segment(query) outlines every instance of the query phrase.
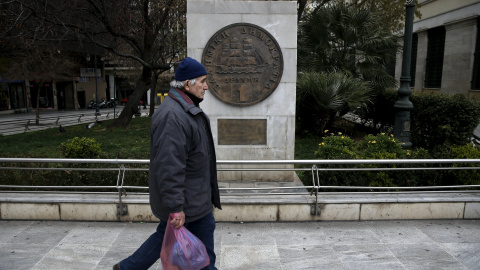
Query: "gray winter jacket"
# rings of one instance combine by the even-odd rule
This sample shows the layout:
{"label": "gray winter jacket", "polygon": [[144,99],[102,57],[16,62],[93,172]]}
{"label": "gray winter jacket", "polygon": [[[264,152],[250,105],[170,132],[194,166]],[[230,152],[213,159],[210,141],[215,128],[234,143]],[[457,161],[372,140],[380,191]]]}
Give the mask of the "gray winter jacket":
{"label": "gray winter jacket", "polygon": [[200,108],[195,106],[189,97],[180,90],[171,89],[168,96],[155,112],[152,118],[151,125],[150,159],[149,178],[150,204],[154,215],[161,220],[167,220],[169,214],[184,211],[187,223],[202,218],[213,210],[213,205],[221,210],[217,179],[215,151],[208,117],[203,112]]}

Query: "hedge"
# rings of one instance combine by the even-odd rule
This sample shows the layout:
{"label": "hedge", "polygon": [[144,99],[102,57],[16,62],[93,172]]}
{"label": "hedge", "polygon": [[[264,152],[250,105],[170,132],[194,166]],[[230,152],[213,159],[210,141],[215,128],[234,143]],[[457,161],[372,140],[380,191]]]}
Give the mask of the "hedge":
{"label": "hedge", "polygon": [[[381,187],[432,186],[455,185],[480,185],[480,173],[475,170],[422,170],[423,167],[432,166],[432,164],[420,164],[414,165],[392,164],[384,165],[366,164],[364,165],[322,165],[321,168],[396,168],[418,166],[420,170],[388,171],[319,171],[320,184],[324,186],[364,186]],[[434,158],[457,159],[480,159],[480,147],[476,147],[471,144],[459,146],[446,146],[440,157],[436,151],[431,152],[423,148],[405,149],[396,141],[392,134],[380,133],[376,135],[368,135],[362,140],[356,141],[343,134],[326,131],[315,152],[315,159],[430,159]],[[299,175],[303,183],[308,186],[312,185],[311,172],[304,172]],[[477,164],[458,164],[453,167],[470,167],[477,166]],[[452,166],[451,164],[433,166]]]}
{"label": "hedge", "polygon": [[[447,145],[463,145],[469,141],[473,134],[474,130],[480,121],[480,101],[474,99],[470,99],[461,94],[452,95],[415,92],[409,97],[414,107],[411,113],[411,141],[414,147],[422,147],[428,149],[433,149],[440,146]],[[356,111],[364,124],[371,123],[376,127],[378,131],[389,132],[393,131],[394,122],[395,116],[394,105],[398,98],[397,91],[387,91],[375,98],[375,102],[366,109],[360,109]]]}

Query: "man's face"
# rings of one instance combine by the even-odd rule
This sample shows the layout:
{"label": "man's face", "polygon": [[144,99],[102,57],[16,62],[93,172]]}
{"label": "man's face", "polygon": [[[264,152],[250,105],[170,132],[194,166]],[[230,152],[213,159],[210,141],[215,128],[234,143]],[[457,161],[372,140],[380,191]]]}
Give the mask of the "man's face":
{"label": "man's face", "polygon": [[205,94],[205,91],[208,90],[207,80],[207,76],[205,75],[202,76],[197,78],[195,85],[191,85],[189,80],[188,79],[185,83],[185,90],[188,92],[201,99],[203,99]]}

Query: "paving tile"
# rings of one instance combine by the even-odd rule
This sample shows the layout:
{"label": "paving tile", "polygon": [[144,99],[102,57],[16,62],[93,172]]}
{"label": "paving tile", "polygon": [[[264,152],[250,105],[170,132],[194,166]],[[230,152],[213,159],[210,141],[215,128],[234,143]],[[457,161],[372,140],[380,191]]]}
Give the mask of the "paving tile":
{"label": "paving tile", "polygon": [[393,243],[403,244],[410,243],[408,244],[419,243],[434,243],[434,241],[430,238],[423,232],[416,227],[415,225],[408,221],[377,221],[375,222],[368,223],[368,226],[380,241],[380,242],[385,243],[393,244]]}
{"label": "paving tile", "polygon": [[369,229],[358,229],[354,227],[348,229],[343,228],[335,229],[331,228],[327,229],[324,229],[326,243],[327,242],[334,245],[340,244],[339,245],[346,243],[353,244],[373,244],[381,242],[379,238]]}
{"label": "paving tile", "polygon": [[453,257],[469,269],[473,270],[480,268],[480,243],[446,243],[438,245],[442,248],[447,252]]}
{"label": "paving tile", "polygon": [[[467,231],[472,231],[470,230],[477,231],[480,226],[480,219],[476,219],[478,220],[452,220],[452,224],[456,225],[456,226],[464,229]],[[478,238],[479,240],[480,243],[480,238]]]}
{"label": "paving tile", "polygon": [[[105,254],[98,264],[95,268],[95,270],[98,270],[111,269],[113,265],[126,258],[135,252],[138,247],[128,246],[112,246]],[[160,260],[159,260],[149,269],[162,269]]]}
{"label": "paving tile", "polygon": [[52,247],[51,246],[32,244],[27,245],[23,243],[5,243],[0,245],[0,269],[3,270],[29,269],[35,265],[39,261],[47,254]]}
{"label": "paving tile", "polygon": [[354,228],[359,229],[369,229],[367,221],[326,221],[324,222],[317,222],[316,224],[322,229],[350,229]]}
{"label": "paving tile", "polygon": [[311,246],[307,245],[301,246],[287,246],[279,245],[278,251],[283,269],[309,269],[313,270],[324,269],[345,269],[341,263],[338,259],[334,251],[331,246],[327,245],[317,245]]}
{"label": "paving tile", "polygon": [[[298,245],[311,245],[317,243],[342,244],[346,242],[353,243],[379,243],[380,241],[378,237],[369,229],[367,225],[361,222],[301,222],[297,223],[273,223],[272,226],[274,228],[275,234],[279,236],[275,238],[279,244]],[[285,226],[286,230],[282,229],[282,226]],[[293,227],[292,224],[296,224]]]}
{"label": "paving tile", "polygon": [[419,229],[436,242],[441,243],[480,243],[480,234],[478,233],[479,223],[475,222],[468,221],[464,222],[460,222],[455,220],[434,220],[432,221],[426,221],[417,225]]}
{"label": "paving tile", "polygon": [[220,261],[220,257],[219,255],[221,251],[222,241],[221,242],[222,236],[222,230],[221,230],[223,227],[217,224],[216,229],[214,233],[214,251],[217,256],[218,264]]}
{"label": "paving tile", "polygon": [[121,223],[103,222],[80,222],[78,226],[72,229],[67,236],[63,238],[60,244],[72,244],[99,245],[108,246],[112,245],[117,238],[120,233],[124,228],[125,225]]}
{"label": "paving tile", "polygon": [[429,269],[435,270],[440,269],[448,269],[452,270],[457,269],[468,269],[438,245],[436,244],[388,244],[387,247],[406,268],[413,270],[420,269],[424,270]]}
{"label": "paving tile", "polygon": [[120,230],[118,235],[114,242],[113,241],[113,246],[127,246],[138,247],[153,234],[156,230],[158,223],[125,223],[124,228]]}
{"label": "paving tile", "polygon": [[109,248],[105,246],[82,244],[59,244],[59,245],[50,250],[31,270],[40,270],[65,269],[68,265],[68,269],[83,270],[91,270],[95,268]]}
{"label": "paving tile", "polygon": [[339,259],[345,269],[364,269],[368,270],[375,269],[387,269],[391,270],[396,269],[407,269],[397,259],[383,244],[343,244],[333,246],[336,255]]}
{"label": "paving tile", "polygon": [[0,243],[5,243],[12,240],[12,239],[15,240],[16,236],[21,232],[36,222],[32,221],[0,221]]}
{"label": "paving tile", "polygon": [[[225,226],[221,232],[221,245],[238,245],[236,246],[245,245],[275,245],[275,239],[273,231],[270,223],[256,223],[255,227],[256,229],[256,233],[252,233],[251,229],[251,225],[248,223],[230,223]],[[261,235],[261,237],[258,236]]]}
{"label": "paving tile", "polygon": [[293,223],[294,225],[293,227],[291,223],[273,223],[272,227],[275,239],[277,245],[282,246],[286,245],[289,246],[308,246],[317,245],[320,243],[326,243],[326,235],[324,231],[317,223]]}
{"label": "paving tile", "polygon": [[58,244],[62,239],[68,235],[72,229],[76,227],[76,223],[66,222],[55,222],[42,221],[38,222],[35,222],[20,232],[17,236],[13,238],[8,241],[10,243],[37,244],[50,245],[54,244]]}
{"label": "paving tile", "polygon": [[235,245],[223,245],[221,252],[220,268],[223,270],[240,270],[249,269],[264,270],[279,269],[281,264],[279,254],[276,245],[243,245],[239,246]]}

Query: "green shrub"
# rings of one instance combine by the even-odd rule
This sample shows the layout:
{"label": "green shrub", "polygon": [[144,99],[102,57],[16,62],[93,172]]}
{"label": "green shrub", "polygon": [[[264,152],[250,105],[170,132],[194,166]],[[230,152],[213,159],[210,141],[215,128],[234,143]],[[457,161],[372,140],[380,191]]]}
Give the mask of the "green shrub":
{"label": "green shrub", "polygon": [[[480,172],[477,170],[456,170],[452,172],[454,182],[451,184],[460,185],[480,185]],[[468,145],[452,147],[452,159],[480,159],[480,147],[475,147],[471,144],[466,144]],[[469,163],[464,163],[460,164],[454,164],[453,167],[477,167],[479,164]]]}
{"label": "green shrub", "polygon": [[[463,145],[468,142],[480,120],[480,101],[474,99],[470,99],[460,94],[454,95],[423,93],[414,92],[410,97],[414,107],[411,113],[411,141],[414,147],[421,147],[429,149],[433,149],[438,146],[451,145]],[[365,109],[358,109],[356,112],[360,117],[363,124],[371,123],[380,131],[393,131],[395,111],[394,104],[398,99],[398,95],[396,91],[390,90],[378,95],[374,100],[374,104]]]}
{"label": "green shrub", "polygon": [[401,147],[392,135],[386,135],[385,133],[381,133],[376,135],[367,135],[364,140],[359,142],[357,146],[357,151],[360,152],[363,158],[374,159],[395,159],[404,157],[406,155],[406,151]]}
{"label": "green shrub", "polygon": [[[364,186],[379,187],[434,186],[457,185],[472,185],[480,183],[480,173],[475,170],[442,170],[441,167],[451,167],[451,164],[392,164],[373,164],[351,165],[342,164],[338,165],[323,164],[319,166],[319,177],[321,186]],[[362,140],[356,141],[340,133],[331,133],[327,136],[322,138],[317,148],[314,158],[319,159],[429,159],[433,158],[448,159],[480,159],[480,148],[474,147],[470,144],[462,146],[450,146],[446,143],[440,151],[429,151],[423,148],[405,149],[400,146],[393,136],[382,133],[375,135],[368,135]],[[312,172],[306,171],[299,175],[305,185],[312,185]],[[473,167],[477,164],[458,164],[453,167]],[[401,170],[406,167],[411,168],[417,167],[417,170]],[[386,170],[376,172],[375,168],[388,168]],[[440,167],[437,169],[423,169],[432,166]],[[374,169],[360,171],[354,169]]]}
{"label": "green shrub", "polygon": [[[355,141],[349,137],[339,132],[337,133],[330,133],[327,129],[323,133],[327,135],[321,139],[322,140],[314,154],[315,159],[357,159],[356,154],[354,150],[355,146]],[[347,186],[354,185],[357,178],[355,176],[358,172],[332,171],[324,171],[319,172],[320,180],[320,184],[324,186]],[[327,165],[320,165],[321,169],[338,168],[351,168],[355,165]],[[312,184],[312,177],[311,172],[306,172],[304,173],[307,186]]]}
{"label": "green shrub", "polygon": [[[323,137],[323,141],[319,145],[317,151],[315,151],[315,157],[321,159],[353,159],[357,157],[354,150],[355,141],[349,137],[340,133],[337,134],[331,133],[327,136]],[[324,133],[328,133],[327,129]]]}
{"label": "green shrub", "polygon": [[74,138],[67,140],[67,142],[61,144],[62,152],[63,156],[67,158],[94,158],[99,156],[101,152],[101,144],[96,142],[95,138],[88,138],[84,137],[80,138],[75,136]]}
{"label": "green shrub", "polygon": [[[406,152],[394,139],[393,135],[388,135],[384,133],[381,133],[374,136],[370,134],[365,136],[364,140],[360,141],[356,146],[356,150],[362,159],[398,159],[406,156]],[[369,186],[373,186],[377,187],[382,186],[397,186],[400,184],[395,181],[394,173],[387,171],[367,171],[361,176],[365,178],[364,182]],[[383,167],[396,168],[397,164],[385,165],[367,164],[360,167],[373,168]]]}
{"label": "green shrub", "polygon": [[324,129],[332,125],[338,117],[335,116],[341,116],[345,114],[349,111],[370,102],[370,100],[373,95],[368,83],[353,77],[340,73],[331,73],[308,72],[299,74],[297,84],[296,105],[296,124],[300,126],[302,130],[307,130],[320,135]]}
{"label": "green shrub", "polygon": [[480,102],[477,100],[469,99],[462,95],[428,94],[414,94],[411,99],[414,106],[411,115],[412,130],[411,131],[411,140],[414,145],[418,147],[432,148],[436,146],[447,144],[458,145],[463,145],[467,143],[480,119]]}

